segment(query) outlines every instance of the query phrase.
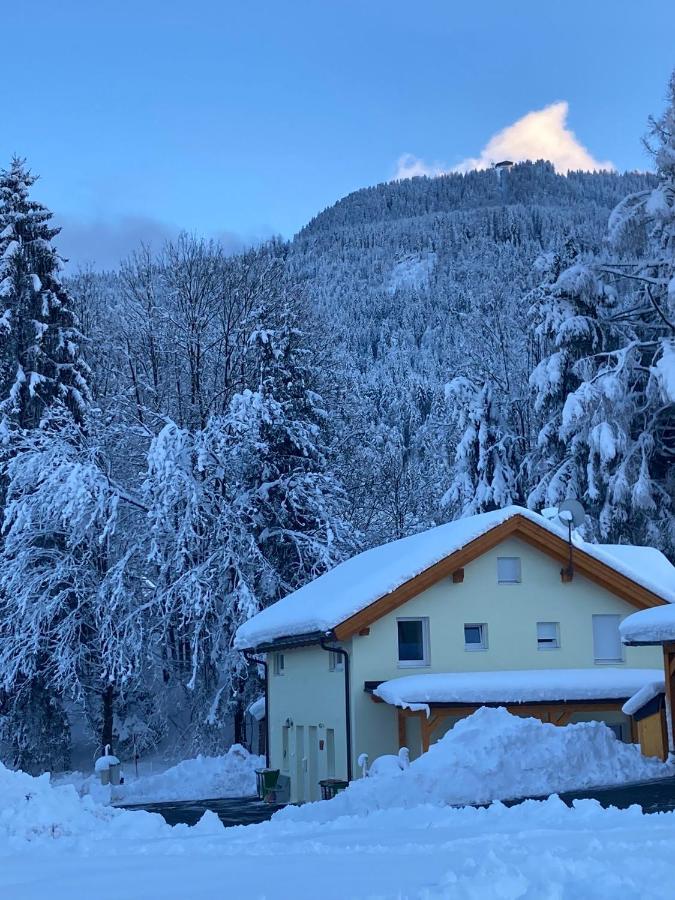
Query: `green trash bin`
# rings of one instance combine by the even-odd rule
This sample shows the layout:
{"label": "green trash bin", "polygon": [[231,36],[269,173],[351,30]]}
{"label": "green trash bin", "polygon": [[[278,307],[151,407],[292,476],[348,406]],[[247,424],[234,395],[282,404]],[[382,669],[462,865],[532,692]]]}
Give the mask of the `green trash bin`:
{"label": "green trash bin", "polygon": [[321,789],[321,796],[323,800],[328,800],[333,798],[340,792],[347,788],[349,782],[339,779],[332,778],[319,781]]}
{"label": "green trash bin", "polygon": [[257,785],[257,790],[259,799],[265,801],[271,799],[270,795],[273,795],[278,781],[280,770],[264,768],[255,770]]}

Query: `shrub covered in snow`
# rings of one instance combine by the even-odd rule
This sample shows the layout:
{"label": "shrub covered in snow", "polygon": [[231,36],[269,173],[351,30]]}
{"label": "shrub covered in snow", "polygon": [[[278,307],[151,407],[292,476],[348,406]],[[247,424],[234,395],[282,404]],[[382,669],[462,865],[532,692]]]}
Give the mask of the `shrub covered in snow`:
{"label": "shrub covered in snow", "polygon": [[562,727],[512,715],[505,708],[482,708],[460,722],[407,769],[394,774],[356,781],[334,799],[281,810],[274,818],[319,821],[328,821],[344,815],[363,815],[375,810],[431,804],[441,805],[479,803],[529,796],[543,796],[562,791],[655,778],[673,774],[673,767],[642,755],[638,747],[618,740],[610,729],[600,722],[581,723]]}

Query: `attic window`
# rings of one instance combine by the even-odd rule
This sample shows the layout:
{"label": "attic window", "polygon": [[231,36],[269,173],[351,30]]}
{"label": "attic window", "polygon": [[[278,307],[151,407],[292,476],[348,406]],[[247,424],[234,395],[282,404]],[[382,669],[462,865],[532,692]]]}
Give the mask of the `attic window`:
{"label": "attic window", "polygon": [[497,562],[497,569],[498,583],[503,584],[516,584],[521,582],[521,561],[520,557],[498,557]]}
{"label": "attic window", "polygon": [[275,675],[284,675],[285,663],[284,654],[279,652],[274,654],[273,666],[273,670]]}

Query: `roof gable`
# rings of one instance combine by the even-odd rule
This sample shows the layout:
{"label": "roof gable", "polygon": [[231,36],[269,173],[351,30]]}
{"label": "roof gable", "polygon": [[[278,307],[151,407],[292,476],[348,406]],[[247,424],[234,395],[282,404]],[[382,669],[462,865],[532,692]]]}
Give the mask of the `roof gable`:
{"label": "roof gable", "polygon": [[[259,647],[284,638],[333,632],[340,639],[345,639],[489,550],[510,535],[516,535],[562,563],[567,561],[568,546],[566,530],[530,510],[513,506],[461,519],[360,553],[262,611],[238,629],[234,645],[239,648]],[[575,570],[641,609],[675,600],[675,590],[660,577],[650,581],[651,569],[635,568],[626,560],[600,545],[588,544],[574,537]],[[654,552],[675,575],[675,570],[660,553]]]}
{"label": "roof gable", "polygon": [[[569,555],[569,542],[562,537],[542,528],[539,524],[519,515],[515,515],[464,546],[343,622],[334,629],[336,638],[342,640],[347,639],[388,613],[396,609],[420,593],[495,547],[508,537],[518,537],[542,552],[566,565]],[[608,564],[590,555],[578,546],[573,545],[574,570],[639,609],[644,609],[667,603],[662,597],[637,583]]]}

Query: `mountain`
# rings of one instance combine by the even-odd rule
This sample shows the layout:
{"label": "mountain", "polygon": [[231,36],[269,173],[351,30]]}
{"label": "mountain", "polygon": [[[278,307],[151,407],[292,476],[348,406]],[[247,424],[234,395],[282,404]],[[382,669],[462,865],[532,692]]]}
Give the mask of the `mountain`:
{"label": "mountain", "polygon": [[627,195],[655,186],[655,176],[641,173],[577,172],[559,176],[549,162],[521,163],[505,170],[491,170],[391,182],[354,192],[313,218],[291,243],[289,264],[334,344],[335,364],[346,380],[338,387],[331,381],[343,471],[356,520],[371,542],[407,533],[443,517],[439,505],[455,436],[448,421],[444,386],[456,375],[497,382],[513,405],[527,415],[527,378],[533,366],[524,329],[530,290],[538,283],[537,259],[573,241],[581,257],[602,254],[609,213]]}

